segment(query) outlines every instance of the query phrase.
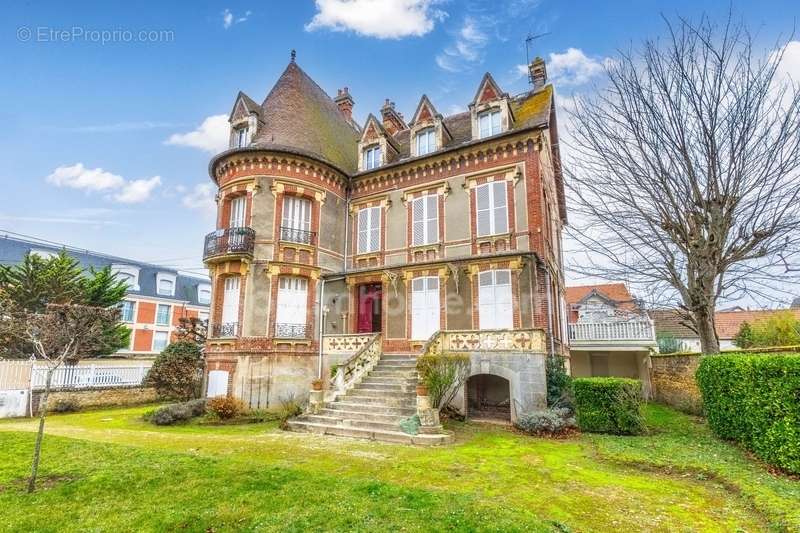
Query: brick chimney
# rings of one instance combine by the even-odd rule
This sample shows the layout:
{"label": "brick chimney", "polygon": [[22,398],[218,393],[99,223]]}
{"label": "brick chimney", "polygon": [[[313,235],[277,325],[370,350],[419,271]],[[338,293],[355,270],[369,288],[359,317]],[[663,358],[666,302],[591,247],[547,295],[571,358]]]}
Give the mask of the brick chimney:
{"label": "brick chimney", "polygon": [[355,102],[349,92],[348,87],[344,87],[343,89],[339,89],[337,95],[334,99],[334,101],[337,105],[339,109],[345,116],[348,120],[352,121],[352,110]]}
{"label": "brick chimney", "polygon": [[529,79],[534,89],[540,89],[547,83],[547,76],[545,62],[541,57],[537,57],[529,64]]}
{"label": "brick chimney", "polygon": [[387,98],[384,105],[381,109],[382,121],[383,126],[391,136],[397,132],[408,128],[401,114],[395,110],[395,103],[391,101]]}

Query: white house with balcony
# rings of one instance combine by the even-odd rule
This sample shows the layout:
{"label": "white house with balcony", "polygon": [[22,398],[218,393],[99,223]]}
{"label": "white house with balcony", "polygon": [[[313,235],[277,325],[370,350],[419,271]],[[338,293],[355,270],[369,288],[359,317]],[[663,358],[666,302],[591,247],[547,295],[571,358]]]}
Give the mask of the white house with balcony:
{"label": "white house with balcony", "polygon": [[629,377],[642,380],[645,394],[649,394],[649,355],[657,349],[654,325],[651,319],[630,294],[626,286],[620,283],[600,285],[567,287],[566,298],[569,307],[568,336],[570,348],[570,362],[571,372],[574,377],[603,376]]}

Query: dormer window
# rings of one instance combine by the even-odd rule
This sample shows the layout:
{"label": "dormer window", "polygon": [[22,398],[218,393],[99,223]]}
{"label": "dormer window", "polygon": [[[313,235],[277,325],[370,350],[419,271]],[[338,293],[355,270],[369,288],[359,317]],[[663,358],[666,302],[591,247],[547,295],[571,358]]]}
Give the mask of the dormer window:
{"label": "dormer window", "polygon": [[376,145],[365,149],[363,153],[363,169],[368,170],[380,167],[382,163],[382,153],[380,145]]}
{"label": "dormer window", "polygon": [[416,152],[418,156],[428,154],[433,152],[437,149],[436,142],[435,128],[429,128],[424,130],[423,130],[416,135]]}
{"label": "dormer window", "polygon": [[138,277],[140,271],[139,267],[121,264],[111,264],[111,270],[113,274],[115,274],[117,280],[125,282],[128,286],[129,290],[138,291],[140,290]]}
{"label": "dormer window", "polygon": [[173,297],[175,294],[176,275],[170,273],[160,272],[157,274],[156,285],[156,291],[159,296],[164,296]]}
{"label": "dormer window", "polygon": [[501,124],[501,113],[499,109],[492,109],[481,113],[478,116],[478,120],[479,134],[480,138],[484,138],[501,133],[502,129]]}
{"label": "dormer window", "polygon": [[198,287],[198,303],[208,305],[211,301],[211,286],[207,284],[199,284]]}
{"label": "dormer window", "polygon": [[235,138],[236,148],[242,148],[247,146],[248,142],[249,127],[247,126],[236,128],[235,133]]}

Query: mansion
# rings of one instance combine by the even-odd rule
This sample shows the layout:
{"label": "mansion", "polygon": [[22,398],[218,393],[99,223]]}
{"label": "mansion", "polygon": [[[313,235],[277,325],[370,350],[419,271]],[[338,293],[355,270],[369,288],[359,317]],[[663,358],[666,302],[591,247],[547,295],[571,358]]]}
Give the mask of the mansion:
{"label": "mansion", "polygon": [[230,114],[230,148],[211,159],[208,173],[218,188],[217,228],[205,238],[204,261],[211,272],[213,291],[207,347],[209,396],[234,395],[254,407],[268,407],[290,398],[306,398],[313,379],[322,378],[327,389],[345,391],[357,385],[360,353],[392,361],[437,349],[470,353],[472,367],[470,380],[457,399],[469,414],[492,412],[515,419],[521,412],[546,405],[544,358],[549,352],[568,357],[566,308],[561,243],[566,214],[553,88],[547,81],[545,62],[537,57],[529,66],[530,90],[509,96],[488,72],[477,83],[466,111],[445,116],[425,94],[407,119],[390,99],[361,125],[353,118],[354,98],[345,86],[332,98],[297,64],[293,52],[291,61],[261,104],[240,91]]}

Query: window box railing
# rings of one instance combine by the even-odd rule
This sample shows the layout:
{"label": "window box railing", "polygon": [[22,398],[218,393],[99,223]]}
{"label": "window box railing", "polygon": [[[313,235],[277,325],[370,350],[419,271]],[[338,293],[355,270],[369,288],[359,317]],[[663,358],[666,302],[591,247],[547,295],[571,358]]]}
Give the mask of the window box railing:
{"label": "window box railing", "polygon": [[654,324],[648,319],[628,321],[588,322],[580,322],[568,325],[569,341],[655,341]]}
{"label": "window box railing", "polygon": [[294,339],[305,339],[307,335],[307,324],[302,324],[276,323],[275,326],[275,338]]}
{"label": "window box railing", "polygon": [[234,227],[230,228],[217,230],[209,234],[205,238],[203,259],[206,259],[217,256],[231,254],[245,254],[252,255],[254,248],[255,232],[252,228],[246,227]]}
{"label": "window box railing", "polygon": [[212,338],[238,337],[240,332],[239,322],[229,322],[227,323],[216,323],[212,325],[210,333]]}
{"label": "window box railing", "polygon": [[311,245],[315,244],[316,236],[315,232],[303,230],[284,226],[280,226],[280,240],[283,241],[302,244]]}

